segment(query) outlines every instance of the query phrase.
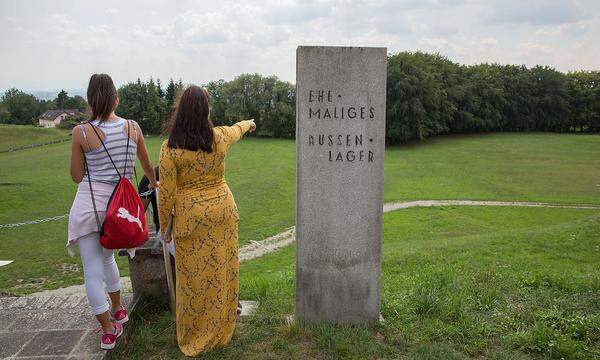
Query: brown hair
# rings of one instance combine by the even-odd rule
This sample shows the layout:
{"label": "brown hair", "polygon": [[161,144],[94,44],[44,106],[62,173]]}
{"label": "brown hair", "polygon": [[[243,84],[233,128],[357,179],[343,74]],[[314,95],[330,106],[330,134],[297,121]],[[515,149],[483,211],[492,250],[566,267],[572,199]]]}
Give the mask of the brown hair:
{"label": "brown hair", "polygon": [[106,74],[93,74],[90,78],[87,93],[87,99],[91,114],[90,116],[90,120],[98,119],[102,121],[106,120],[115,109],[118,103],[118,94],[111,77]]}
{"label": "brown hair", "polygon": [[168,146],[171,148],[180,148],[195,151],[201,150],[209,153],[212,152],[212,147],[214,139],[213,125],[209,117],[210,107],[210,102],[208,92],[203,88],[196,86],[189,86],[182,94],[172,115],[169,126],[169,133]]}

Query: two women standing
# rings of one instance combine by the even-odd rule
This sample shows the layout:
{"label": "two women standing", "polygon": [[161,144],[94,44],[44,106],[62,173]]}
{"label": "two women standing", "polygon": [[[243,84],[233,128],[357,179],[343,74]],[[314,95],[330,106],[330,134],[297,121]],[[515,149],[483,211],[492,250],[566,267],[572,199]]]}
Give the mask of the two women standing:
{"label": "two women standing", "polygon": [[[165,242],[174,240],[177,281],[177,300],[176,309],[177,339],[181,350],[185,355],[194,356],[230,341],[234,331],[237,314],[238,288],[238,258],[237,254],[238,212],[233,196],[224,178],[225,158],[229,147],[242,138],[245,133],[254,131],[256,127],[253,121],[242,121],[232,126],[213,127],[210,117],[209,95],[205,89],[191,85],[182,94],[169,126],[169,138],[161,147],[159,163],[161,183],[159,194],[160,226]],[[85,285],[89,303],[103,329],[102,348],[111,348],[122,331],[121,323],[128,317],[120,304],[119,273],[112,252],[101,247],[87,184],[84,178],[86,160],[99,212],[102,217],[111,193],[118,179],[118,175],[102,153],[102,140],[115,161],[124,163],[128,151],[139,158],[152,189],[157,185],[141,131],[137,123],[119,118],[113,113],[118,104],[118,97],[111,79],[105,74],[92,76],[88,90],[88,102],[93,114],[89,123],[74,128],[71,169],[73,180],[79,184],[69,221],[69,247],[78,242],[84,270]],[[112,320],[103,286],[105,284],[112,303]],[[129,137],[136,146],[124,149],[122,142]],[[170,223],[172,228],[172,239],[165,231]],[[102,134],[96,140],[92,126]],[[132,163],[129,169],[133,169],[134,156],[128,156]],[[131,179],[133,171],[123,174]]]}

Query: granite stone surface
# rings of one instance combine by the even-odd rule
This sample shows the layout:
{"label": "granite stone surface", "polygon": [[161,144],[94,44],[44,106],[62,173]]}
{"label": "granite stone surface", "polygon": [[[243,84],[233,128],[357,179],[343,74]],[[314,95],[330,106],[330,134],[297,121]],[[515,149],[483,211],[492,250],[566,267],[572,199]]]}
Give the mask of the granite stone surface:
{"label": "granite stone surface", "polygon": [[296,107],[297,185],[296,236],[297,242],[296,315],[305,321],[355,324],[377,322],[379,318],[380,293],[381,220],[383,204],[383,166],[385,146],[385,121],[387,54],[386,48],[342,47],[301,47],[297,51],[297,103]]}

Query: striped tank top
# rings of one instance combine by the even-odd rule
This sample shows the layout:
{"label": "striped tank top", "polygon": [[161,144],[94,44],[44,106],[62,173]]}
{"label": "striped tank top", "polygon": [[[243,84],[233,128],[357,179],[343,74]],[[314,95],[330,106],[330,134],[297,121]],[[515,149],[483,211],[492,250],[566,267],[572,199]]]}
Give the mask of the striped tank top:
{"label": "striped tank top", "polygon": [[[126,120],[119,118],[119,120],[101,123],[97,120],[90,121],[98,131],[104,134],[104,144],[118,170],[118,173],[102,145],[84,154],[87,162],[88,170],[82,181],[88,181],[87,177],[89,172],[92,182],[99,182],[113,184],[117,184],[119,180],[119,173],[131,180],[133,176],[137,149],[137,131],[134,125],[130,123],[130,131],[135,134],[129,141],[128,152],[127,147]],[[84,140],[89,148],[90,148],[86,133],[82,128]]]}

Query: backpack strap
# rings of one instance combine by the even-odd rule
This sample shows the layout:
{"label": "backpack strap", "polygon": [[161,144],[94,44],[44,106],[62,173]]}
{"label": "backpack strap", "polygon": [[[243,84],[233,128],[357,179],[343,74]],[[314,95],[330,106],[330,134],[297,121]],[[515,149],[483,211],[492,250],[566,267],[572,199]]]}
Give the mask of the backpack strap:
{"label": "backpack strap", "polygon": [[100,234],[101,237],[103,234],[103,226],[101,226],[98,213],[93,190],[92,185],[91,179],[88,166],[87,165],[87,161],[84,153],[84,164],[90,190],[91,197],[94,210],[95,217],[99,234]]}
{"label": "backpack strap", "polygon": [[[133,121],[131,120],[127,120],[128,124],[128,135],[127,133],[128,139],[128,143],[129,141],[129,132],[130,126],[133,126],[134,134],[134,140],[137,145],[138,137],[138,133],[136,125],[132,125]],[[136,169],[135,163],[135,159],[134,157],[133,168],[133,172],[136,185],[137,184],[138,184],[137,170]],[[128,150],[127,153],[128,155]]]}
{"label": "backpack strap", "polygon": [[130,140],[130,129],[131,125],[130,120],[126,120],[127,128],[127,132],[126,137],[127,135],[126,149],[124,166],[123,171],[123,175],[125,178],[127,174],[126,169],[127,171],[128,156],[128,152]]}
{"label": "backpack strap", "polygon": [[[89,123],[102,145],[109,158],[119,177],[120,178],[122,177],[110,154],[107,149],[104,142],[97,131],[94,125],[90,122]],[[129,145],[129,139],[128,137],[127,146]]]}

